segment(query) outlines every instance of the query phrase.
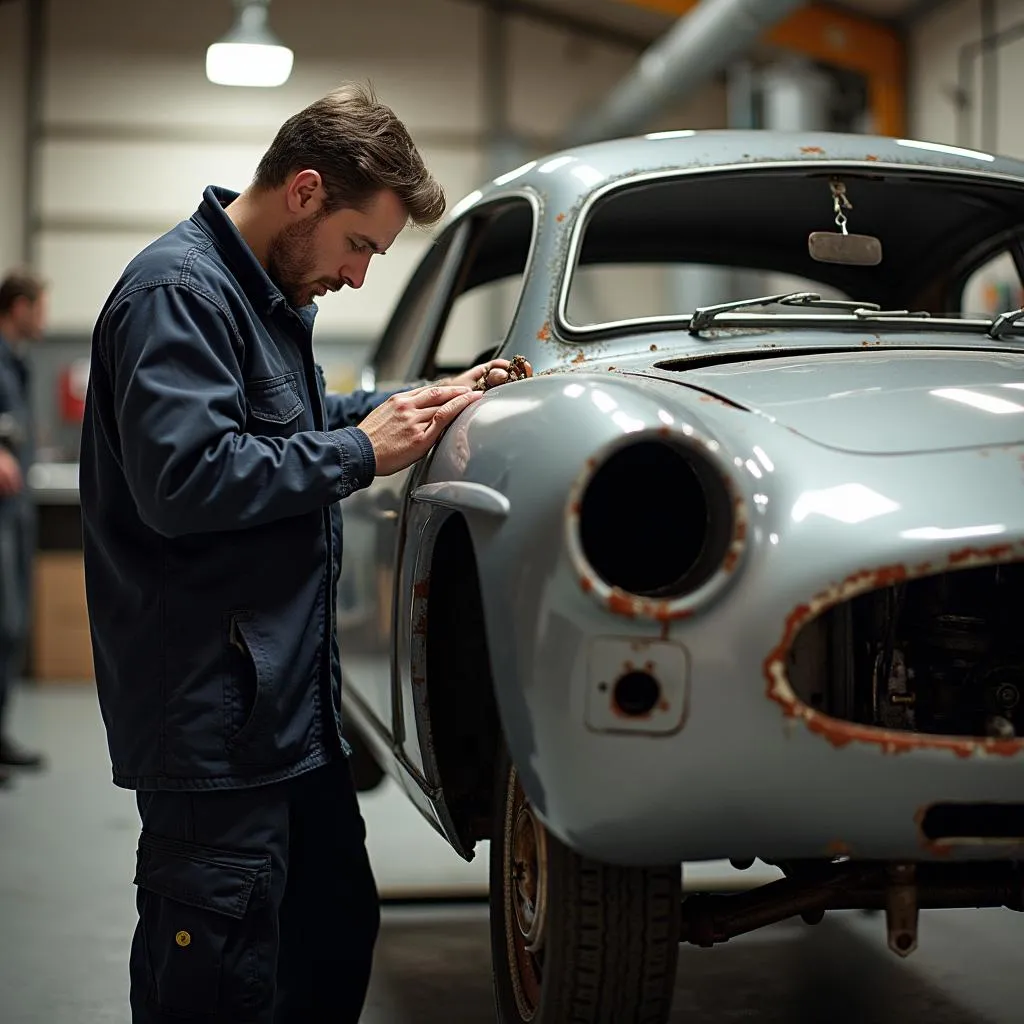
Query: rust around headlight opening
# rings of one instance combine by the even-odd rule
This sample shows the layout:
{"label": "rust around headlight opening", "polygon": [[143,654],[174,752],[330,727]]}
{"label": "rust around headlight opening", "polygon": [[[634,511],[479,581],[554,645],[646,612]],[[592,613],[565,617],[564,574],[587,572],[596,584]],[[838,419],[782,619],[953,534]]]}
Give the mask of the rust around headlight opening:
{"label": "rust around headlight opening", "polygon": [[[942,566],[925,563],[912,567],[896,564],[860,571],[814,596],[809,602],[797,606],[787,616],[783,636],[764,662],[764,673],[767,683],[767,696],[782,707],[785,717],[802,719],[811,732],[824,738],[836,748],[843,748],[855,742],[878,746],[883,754],[900,754],[918,750],[943,750],[965,759],[980,753],[1005,757],[1015,756],[1024,750],[1024,738],[961,737],[905,732],[841,720],[814,710],[798,698],[789,682],[786,670],[786,658],[801,628],[829,608],[860,594],[942,571]],[[969,547],[950,553],[945,560],[945,567],[957,569],[1010,561],[1019,548],[1012,544],[1002,544],[984,549]]]}

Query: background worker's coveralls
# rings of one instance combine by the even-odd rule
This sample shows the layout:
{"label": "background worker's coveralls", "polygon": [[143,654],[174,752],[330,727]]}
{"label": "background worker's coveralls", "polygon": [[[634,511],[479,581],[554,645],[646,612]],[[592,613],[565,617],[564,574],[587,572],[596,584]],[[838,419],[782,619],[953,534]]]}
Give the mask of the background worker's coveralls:
{"label": "background worker's coveralls", "polygon": [[80,473],[86,578],[99,696],[116,784],[137,791],[142,824],[135,879],[140,918],[130,959],[133,1021],[355,1023],[363,1005],[379,921],[378,901],[341,731],[339,653],[335,637],[335,599],[343,543],[339,500],[372,481],[376,470],[373,447],[357,425],[387,394],[327,395],[312,353],[313,306],[294,310],[267,275],[223,209],[236,193],[209,187],[197,212],[132,260],[100,313],[94,334]]}
{"label": "background worker's coveralls", "polygon": [[36,540],[35,506],[28,489],[28,470],[34,460],[34,428],[32,417],[29,370],[22,356],[0,334],[0,445],[7,448],[18,460],[23,480],[22,490],[17,494],[0,497],[0,739],[7,736],[5,715],[11,686],[18,677],[24,662],[31,617],[33,559]]}

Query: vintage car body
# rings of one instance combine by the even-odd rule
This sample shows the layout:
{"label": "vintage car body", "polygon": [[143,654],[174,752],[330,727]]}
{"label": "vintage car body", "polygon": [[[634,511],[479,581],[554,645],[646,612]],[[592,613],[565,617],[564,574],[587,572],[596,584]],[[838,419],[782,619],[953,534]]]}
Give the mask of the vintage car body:
{"label": "vintage car body", "polygon": [[[1012,320],[962,312],[964,281],[1001,254],[1020,270],[1024,224],[1024,163],[908,140],[820,134],[681,132],[593,145],[532,162],[469,197],[453,211],[441,238],[468,238],[424,259],[374,360],[378,384],[445,371],[431,355],[453,294],[501,275],[518,251],[526,273],[499,356],[525,355],[535,376],[494,389],[459,418],[423,463],[345,502],[347,581],[362,573],[376,628],[341,623],[346,713],[381,763],[461,856],[471,857],[474,840],[500,835],[492,777],[504,744],[540,827],[577,856],[633,868],[707,859],[938,864],[1010,862],[1024,853],[1024,721],[1018,719],[1024,645],[1014,624],[1024,584],[1024,334]],[[774,304],[691,317],[693,309],[583,323],[570,312],[572,280],[581,255],[613,263],[621,257],[791,273],[853,298],[849,308]],[[850,230],[881,238],[880,265],[817,263],[808,253],[810,231],[837,231],[835,211],[846,211]],[[532,212],[528,252],[519,236],[472,242],[473,224],[510,199]],[[833,179],[842,180],[853,207],[834,206]],[[424,334],[398,343],[415,309]]]}

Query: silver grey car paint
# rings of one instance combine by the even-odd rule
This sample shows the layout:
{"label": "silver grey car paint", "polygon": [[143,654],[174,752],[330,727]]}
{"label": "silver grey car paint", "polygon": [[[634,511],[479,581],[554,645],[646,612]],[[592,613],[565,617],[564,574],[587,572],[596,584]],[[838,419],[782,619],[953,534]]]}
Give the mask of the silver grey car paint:
{"label": "silver grey car paint", "polygon": [[[1024,556],[1024,416],[984,414],[948,393],[988,384],[1024,401],[1024,348],[1014,336],[997,342],[975,325],[904,320],[899,329],[850,324],[848,314],[808,319],[755,313],[729,315],[720,322],[750,330],[709,340],[655,321],[612,339],[565,322],[566,268],[579,242],[583,213],[605,189],[646,176],[700,174],[724,168],[819,164],[831,170],[908,168],[1005,180],[1024,190],[1024,165],[1010,160],[900,140],[821,134],[704,132],[592,145],[537,161],[474,194],[451,213],[454,220],[503,195],[527,195],[536,208],[535,236],[524,289],[501,355],[523,354],[537,376],[494,390],[459,417],[424,463],[345,502],[346,530],[365,538],[385,530],[377,560],[397,550],[389,649],[377,648],[372,673],[346,672],[345,705],[383,762],[432,824],[466,857],[445,807],[422,692],[422,628],[433,540],[446,517],[458,512],[468,524],[479,567],[493,680],[503,729],[527,794],[551,832],[583,855],[636,865],[728,857],[992,858],[991,845],[936,847],[921,838],[919,815],[935,801],[1013,801],[1024,788],[1021,742],[891,733],[827,719],[797,701],[780,665],[784,646],[807,618],[828,605],[891,580]],[[670,437],[708,453],[734,494],[735,529],[727,563],[696,593],[676,602],[622,601],[586,569],[574,537],[576,502],[594,461],[618,445],[643,436]],[[626,663],[650,663],[665,692],[657,713],[627,726],[609,712],[605,686]],[[655,365],[710,349],[722,354],[776,347],[773,357],[676,371]],[[1021,856],[1021,845],[1005,844],[998,855]]]}

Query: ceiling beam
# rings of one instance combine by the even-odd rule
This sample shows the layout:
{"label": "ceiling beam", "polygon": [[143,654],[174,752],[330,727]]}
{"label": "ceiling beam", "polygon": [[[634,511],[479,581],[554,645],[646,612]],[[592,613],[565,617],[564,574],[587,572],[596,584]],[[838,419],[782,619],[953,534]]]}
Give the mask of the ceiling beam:
{"label": "ceiling beam", "polygon": [[460,0],[464,3],[491,8],[500,11],[502,15],[516,16],[528,21],[558,29],[578,37],[607,45],[630,50],[639,53],[648,47],[653,40],[651,36],[637,34],[606,23],[583,17],[545,5],[534,0]]}

